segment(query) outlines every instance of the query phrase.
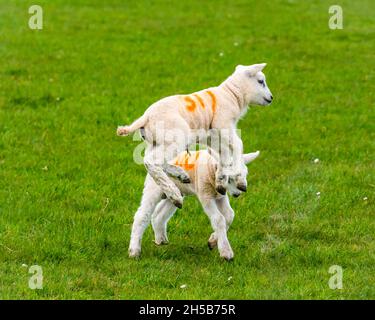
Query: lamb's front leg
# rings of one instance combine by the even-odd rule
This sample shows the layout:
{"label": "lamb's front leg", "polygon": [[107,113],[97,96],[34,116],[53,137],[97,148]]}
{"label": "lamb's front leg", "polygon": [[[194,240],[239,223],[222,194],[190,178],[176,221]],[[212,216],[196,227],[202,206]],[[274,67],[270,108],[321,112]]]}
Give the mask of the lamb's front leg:
{"label": "lamb's front leg", "polygon": [[221,193],[223,193],[219,191],[223,188],[223,181],[226,182],[230,179],[234,180],[237,188],[242,191],[247,191],[247,182],[245,178],[241,174],[241,169],[243,160],[242,156],[243,152],[243,144],[241,139],[238,135],[235,128],[232,129],[220,129],[220,165],[217,171],[216,176],[216,190]]}
{"label": "lamb's front leg", "polygon": [[159,245],[168,243],[167,230],[167,224],[169,220],[173,215],[177,209],[169,199],[165,199],[160,202],[155,209],[154,213],[152,215],[152,226],[154,231],[155,237],[155,244]]}
{"label": "lamb's front leg", "polygon": [[215,199],[200,199],[204,210],[208,216],[215,233],[217,236],[217,243],[220,256],[229,261],[233,259],[234,254],[227,237],[227,225],[224,217],[219,210],[216,203]]}
{"label": "lamb's front leg", "polygon": [[138,209],[134,217],[129,248],[129,256],[133,258],[140,256],[141,250],[141,243],[144,232],[150,222],[152,213],[154,212],[155,208],[160,201],[162,196],[162,191],[156,184],[153,180],[150,175],[147,175],[144,188],[140,207]]}
{"label": "lamb's front leg", "polygon": [[[226,195],[226,196],[219,199],[216,199],[216,204],[219,210],[224,217],[226,222],[226,230],[228,231],[233,221],[234,217],[234,212],[230,204],[228,195]],[[214,233],[212,233],[208,241],[208,245],[210,249],[214,249],[217,245],[217,235],[214,231]]]}
{"label": "lamb's front leg", "polygon": [[228,183],[228,170],[225,168],[229,166],[231,160],[230,149],[230,143],[229,139],[230,137],[228,129],[211,129],[208,137],[207,141],[209,141],[208,145],[214,152],[215,158],[219,163],[218,167],[215,174],[215,188],[218,193],[225,195]]}
{"label": "lamb's front leg", "polygon": [[243,154],[243,143],[240,137],[238,136],[236,131],[234,131],[233,134],[233,144],[232,146],[234,163],[231,178],[234,179],[237,189],[241,191],[246,192],[247,190],[247,184],[246,175],[241,174],[242,169],[244,165]]}

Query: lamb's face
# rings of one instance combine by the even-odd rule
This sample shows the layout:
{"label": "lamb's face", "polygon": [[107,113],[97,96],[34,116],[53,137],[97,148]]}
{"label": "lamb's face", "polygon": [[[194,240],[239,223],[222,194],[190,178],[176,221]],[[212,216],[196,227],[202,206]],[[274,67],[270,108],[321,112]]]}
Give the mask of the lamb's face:
{"label": "lamb's face", "polygon": [[262,71],[266,64],[264,63],[262,64],[257,64],[249,66],[243,66],[241,65],[237,66],[235,71],[231,78],[233,82],[240,90],[244,97],[245,102],[247,105],[251,104],[264,106],[268,105],[272,102],[273,98],[272,94],[266,83],[266,77]]}
{"label": "lamb's face", "polygon": [[230,176],[228,180],[228,186],[227,190],[230,195],[234,197],[238,197],[241,193],[246,191],[247,189],[247,181],[248,169],[245,163],[241,163],[240,173],[233,177]]}
{"label": "lamb's face", "polygon": [[[261,152],[257,151],[256,152],[245,154],[242,155],[243,161],[239,164],[241,169],[236,171],[239,172],[236,176],[229,176],[227,188],[227,191],[230,195],[234,197],[238,197],[241,193],[246,191],[247,187],[247,180],[248,170],[247,165],[258,157],[260,153]],[[238,182],[241,181],[241,183]]]}

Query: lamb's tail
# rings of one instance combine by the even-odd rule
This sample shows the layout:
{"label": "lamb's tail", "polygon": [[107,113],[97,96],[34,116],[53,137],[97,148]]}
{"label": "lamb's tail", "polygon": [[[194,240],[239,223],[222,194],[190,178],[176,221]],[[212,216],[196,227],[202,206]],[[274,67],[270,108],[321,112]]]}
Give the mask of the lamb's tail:
{"label": "lamb's tail", "polygon": [[145,114],[143,115],[132,123],[131,125],[127,126],[121,126],[117,128],[117,135],[120,136],[126,136],[133,132],[142,127],[144,127],[148,120],[148,118]]}

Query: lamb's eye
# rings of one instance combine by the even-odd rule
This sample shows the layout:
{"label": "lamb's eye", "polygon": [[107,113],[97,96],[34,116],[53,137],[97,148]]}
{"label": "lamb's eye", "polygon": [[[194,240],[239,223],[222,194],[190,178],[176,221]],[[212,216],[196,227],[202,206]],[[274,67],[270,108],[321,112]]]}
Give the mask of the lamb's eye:
{"label": "lamb's eye", "polygon": [[263,85],[264,84],[264,80],[258,80],[258,83]]}

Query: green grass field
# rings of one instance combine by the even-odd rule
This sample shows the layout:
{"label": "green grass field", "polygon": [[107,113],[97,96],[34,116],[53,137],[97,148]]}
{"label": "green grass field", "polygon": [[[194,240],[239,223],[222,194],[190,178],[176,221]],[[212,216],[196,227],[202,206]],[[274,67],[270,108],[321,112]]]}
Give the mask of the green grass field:
{"label": "green grass field", "polygon": [[[330,1],[252,1],[248,0],[222,1],[71,0],[37,1],[44,9],[44,30],[30,30],[28,9],[35,1],[0,1],[0,7],[0,230],[0,299],[375,299],[375,293],[375,158],[375,94],[375,1],[339,1],[344,13],[344,30],[330,30],[328,26]],[[115,133],[117,125],[129,123],[141,115],[150,104],[167,95],[191,92],[218,84],[232,72],[237,64],[268,62],[265,74],[275,99],[271,107],[253,107],[239,124],[246,151],[261,150],[261,155],[250,167],[248,193],[231,202],[237,215],[228,234],[236,257],[232,263],[222,262],[217,252],[207,250],[207,239],[212,231],[209,222],[195,198],[188,198],[169,224],[169,246],[155,247],[150,227],[144,236],[142,258],[138,261],[129,260],[127,253],[132,218],[138,206],[146,170],[133,162],[133,150],[140,143],[130,138],[118,138]],[[43,267],[43,290],[31,290],[28,285],[30,275],[26,266],[37,265]],[[331,290],[327,284],[332,275],[327,271],[333,264],[343,267],[343,290]]]}

